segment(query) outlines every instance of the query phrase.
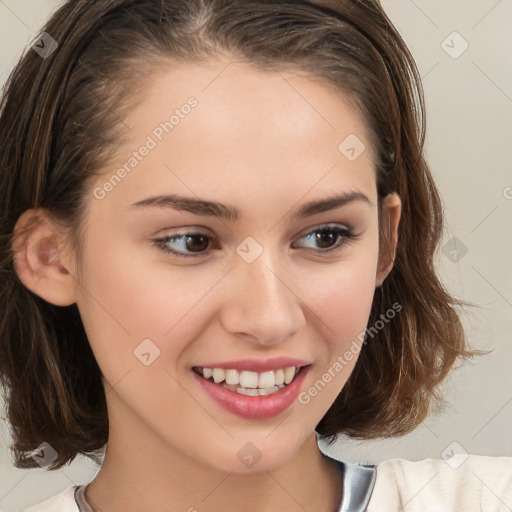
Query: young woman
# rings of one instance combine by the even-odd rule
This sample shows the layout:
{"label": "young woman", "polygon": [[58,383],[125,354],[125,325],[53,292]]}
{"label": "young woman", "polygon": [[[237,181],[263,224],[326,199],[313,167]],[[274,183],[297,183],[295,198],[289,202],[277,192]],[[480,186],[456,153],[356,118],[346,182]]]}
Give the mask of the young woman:
{"label": "young woman", "polygon": [[7,82],[0,116],[0,273],[0,368],[13,435],[12,449],[18,467],[61,468],[81,453],[99,461],[100,450],[106,445],[105,457],[97,476],[87,486],[72,486],[29,511],[291,511],[503,510],[512,504],[512,458],[475,456],[409,462],[398,458],[376,464],[349,464],[320,452],[318,438],[333,442],[340,434],[360,439],[405,435],[419,425],[442,399],[437,389],[457,360],[481,353],[469,349],[456,308],[465,304],[445,292],[432,264],[443,226],[441,202],[423,153],[423,95],[414,59],[377,1],[69,0],[54,14],[31,49],[23,56]]}

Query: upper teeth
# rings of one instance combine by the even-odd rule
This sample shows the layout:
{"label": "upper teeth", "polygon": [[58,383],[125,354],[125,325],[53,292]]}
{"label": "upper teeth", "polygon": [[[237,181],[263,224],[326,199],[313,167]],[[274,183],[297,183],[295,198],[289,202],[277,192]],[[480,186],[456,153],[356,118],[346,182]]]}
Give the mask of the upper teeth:
{"label": "upper teeth", "polygon": [[291,382],[298,371],[298,368],[292,367],[287,368],[274,371],[259,372],[246,371],[244,370],[240,372],[236,369],[204,368],[198,368],[206,379],[213,377],[214,383],[220,383],[225,380],[226,384],[239,385],[245,388],[272,388],[283,384],[288,384]]}

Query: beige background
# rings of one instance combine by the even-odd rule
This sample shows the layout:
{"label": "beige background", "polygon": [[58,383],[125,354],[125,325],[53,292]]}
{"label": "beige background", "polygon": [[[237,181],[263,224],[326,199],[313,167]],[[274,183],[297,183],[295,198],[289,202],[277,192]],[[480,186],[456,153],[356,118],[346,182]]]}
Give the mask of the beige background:
{"label": "beige background", "polygon": [[[512,383],[510,367],[512,360],[512,281],[510,267],[512,260],[512,77],[510,23],[512,19],[512,0],[384,0],[383,4],[413,53],[423,78],[427,105],[427,155],[444,200],[447,222],[443,246],[455,236],[467,249],[467,253],[455,263],[440,251],[437,268],[451,293],[482,306],[472,315],[464,318],[472,346],[476,348],[496,347],[494,353],[464,366],[453,373],[445,386],[452,405],[442,416],[431,418],[410,435],[396,439],[360,442],[343,440],[325,450],[349,461],[376,462],[390,458],[417,460],[428,458],[449,458],[449,453],[465,451],[475,454],[512,456]],[[11,464],[8,424],[0,424],[0,511],[12,511],[40,501],[74,484],[90,481],[97,470],[92,463],[80,458],[66,468],[52,473],[41,469],[28,471],[15,469]],[[0,80],[3,84],[16,60],[41,27],[49,13],[62,2],[55,0],[0,0]],[[465,52],[457,56],[464,47],[464,40],[470,45]]]}

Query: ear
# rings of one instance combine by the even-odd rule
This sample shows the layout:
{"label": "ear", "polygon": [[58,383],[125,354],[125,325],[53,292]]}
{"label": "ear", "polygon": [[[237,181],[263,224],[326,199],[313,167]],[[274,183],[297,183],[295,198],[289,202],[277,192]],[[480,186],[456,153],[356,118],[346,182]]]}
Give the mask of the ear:
{"label": "ear", "polygon": [[68,256],[65,231],[51,216],[47,210],[41,208],[26,210],[18,220],[14,230],[12,248],[14,259],[14,266],[20,280],[27,288],[48,302],[60,306],[67,306],[76,302],[76,280],[72,272],[71,261]]}
{"label": "ear", "polygon": [[382,231],[379,242],[379,263],[376,278],[376,287],[381,286],[384,280],[392,269],[396,253],[398,238],[398,228],[402,206],[400,198],[396,193],[391,193],[384,199],[382,213]]}

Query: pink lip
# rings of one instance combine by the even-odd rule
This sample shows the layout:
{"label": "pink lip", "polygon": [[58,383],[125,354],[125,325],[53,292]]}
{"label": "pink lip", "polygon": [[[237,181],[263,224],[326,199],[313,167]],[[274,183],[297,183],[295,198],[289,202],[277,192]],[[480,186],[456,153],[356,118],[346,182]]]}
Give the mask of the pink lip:
{"label": "pink lip", "polygon": [[208,380],[192,371],[194,378],[210,396],[214,401],[226,410],[241,417],[249,419],[265,419],[278,415],[287,409],[296,399],[300,391],[303,382],[311,366],[308,366],[301,369],[292,382],[280,390],[270,395],[258,396],[251,396],[243,395],[225,388]]}
{"label": "pink lip", "polygon": [[253,359],[242,359],[223,362],[211,363],[207,363],[199,365],[195,365],[195,367],[208,368],[232,369],[243,370],[258,372],[263,372],[273,370],[283,369],[294,366],[296,367],[305,366],[311,364],[307,361],[294,358],[284,357],[275,357],[277,358]]}

